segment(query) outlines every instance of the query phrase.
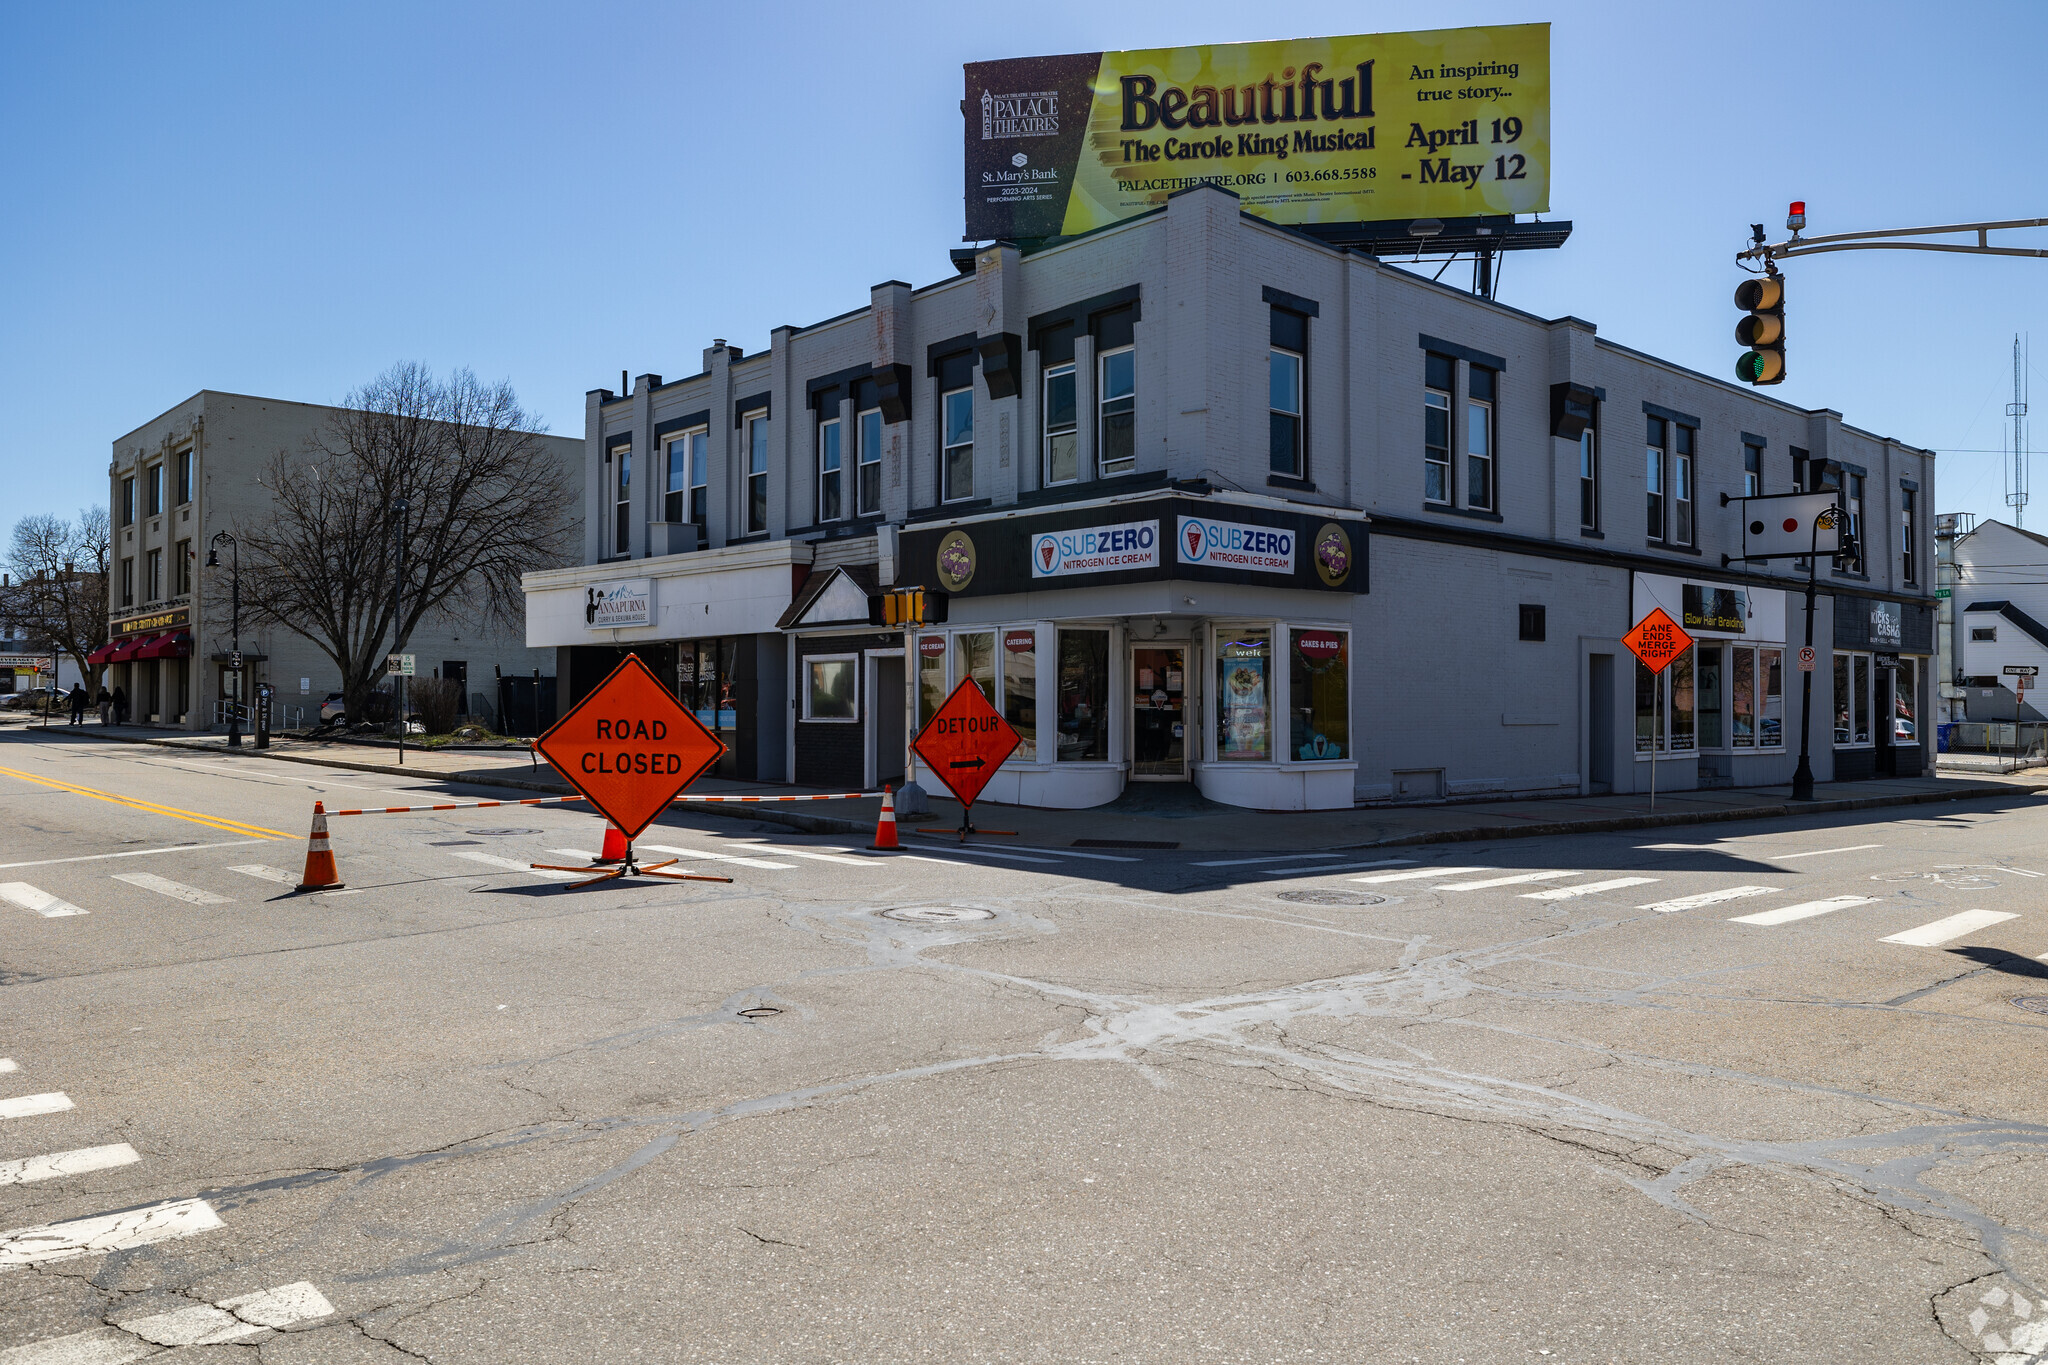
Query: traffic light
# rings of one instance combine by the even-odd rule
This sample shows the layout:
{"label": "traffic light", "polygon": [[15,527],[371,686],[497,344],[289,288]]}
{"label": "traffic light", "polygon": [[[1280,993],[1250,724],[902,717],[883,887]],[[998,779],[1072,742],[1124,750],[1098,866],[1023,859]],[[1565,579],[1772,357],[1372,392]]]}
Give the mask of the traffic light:
{"label": "traffic light", "polygon": [[878,598],[871,598],[870,622],[877,625],[914,626],[945,623],[948,618],[947,595],[928,591],[922,587],[885,590]]}
{"label": "traffic light", "polygon": [[1735,292],[1735,304],[1748,312],[1737,324],[1736,337],[1738,343],[1750,348],[1737,362],[1737,378],[1753,385],[1772,385],[1782,382],[1785,375],[1784,336],[1784,283],[1782,275],[1772,274],[1743,281]]}

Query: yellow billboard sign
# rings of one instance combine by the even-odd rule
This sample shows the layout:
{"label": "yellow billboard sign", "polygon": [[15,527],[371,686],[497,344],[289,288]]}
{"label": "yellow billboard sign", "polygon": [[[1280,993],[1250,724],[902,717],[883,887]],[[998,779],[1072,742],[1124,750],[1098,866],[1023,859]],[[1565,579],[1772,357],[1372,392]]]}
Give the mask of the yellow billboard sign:
{"label": "yellow billboard sign", "polygon": [[1173,192],[1209,182],[1236,192],[1247,211],[1281,224],[1339,223],[1545,212],[1549,206],[1549,24],[1531,24],[1000,60],[966,65],[966,240],[1072,236],[1158,208]]}

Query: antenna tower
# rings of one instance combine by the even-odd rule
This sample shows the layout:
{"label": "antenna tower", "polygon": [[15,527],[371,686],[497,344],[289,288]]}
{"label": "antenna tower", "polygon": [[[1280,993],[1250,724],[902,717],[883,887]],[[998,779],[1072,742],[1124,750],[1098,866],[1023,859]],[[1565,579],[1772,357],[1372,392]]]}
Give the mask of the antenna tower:
{"label": "antenna tower", "polygon": [[2006,505],[2014,509],[2015,525],[2023,528],[2025,507],[2029,499],[2028,460],[2026,429],[2028,378],[2026,361],[2023,355],[2021,338],[2016,334],[2013,351],[2013,397],[2006,407],[2006,414],[2012,419],[2012,459],[2007,475]]}

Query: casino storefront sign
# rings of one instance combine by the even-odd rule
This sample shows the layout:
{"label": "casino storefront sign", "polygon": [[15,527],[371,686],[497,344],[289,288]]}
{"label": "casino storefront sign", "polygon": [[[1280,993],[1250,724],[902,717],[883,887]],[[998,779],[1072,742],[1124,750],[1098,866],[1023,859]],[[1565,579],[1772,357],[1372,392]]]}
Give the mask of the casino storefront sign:
{"label": "casino storefront sign", "polygon": [[1035,512],[988,514],[903,531],[899,541],[894,582],[948,594],[946,623],[910,633],[913,730],[965,679],[976,683],[1025,741],[989,786],[988,800],[1073,809],[1112,801],[1132,783],[1192,783],[1213,800],[1262,809],[1349,808],[1358,767],[1353,719],[1352,646],[1355,598],[1366,591],[1367,520],[1359,512],[1313,509],[1257,497],[1231,500],[1161,492]]}

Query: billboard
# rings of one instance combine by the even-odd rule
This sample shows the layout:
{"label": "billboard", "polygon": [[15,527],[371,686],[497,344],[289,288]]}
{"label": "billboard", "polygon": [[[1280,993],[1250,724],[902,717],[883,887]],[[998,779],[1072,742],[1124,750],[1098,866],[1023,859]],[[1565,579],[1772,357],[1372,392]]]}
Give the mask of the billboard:
{"label": "billboard", "polygon": [[1544,212],[1549,208],[1549,24],[1530,24],[998,60],[965,66],[966,241],[1076,235],[1152,210],[1178,190],[1213,182],[1238,194],[1246,210],[1280,224],[1340,223]]}

